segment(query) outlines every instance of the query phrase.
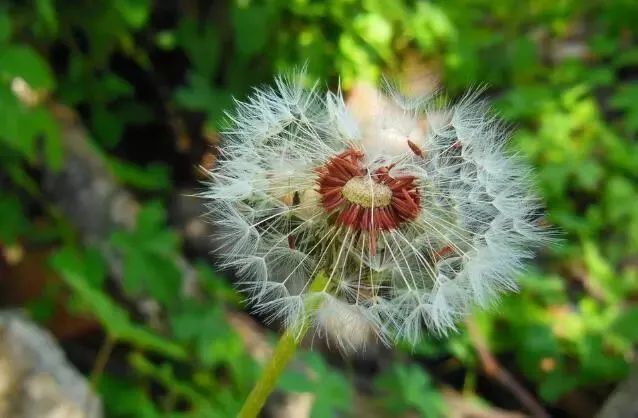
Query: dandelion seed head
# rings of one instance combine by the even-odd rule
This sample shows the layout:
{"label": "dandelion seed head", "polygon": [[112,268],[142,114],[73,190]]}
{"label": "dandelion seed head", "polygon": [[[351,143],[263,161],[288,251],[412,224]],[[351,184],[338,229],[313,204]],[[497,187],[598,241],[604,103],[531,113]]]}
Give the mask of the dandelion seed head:
{"label": "dandelion seed head", "polygon": [[[389,343],[399,339],[415,344],[423,333],[447,334],[473,305],[491,306],[503,292],[516,291],[516,275],[550,235],[541,223],[542,207],[532,188],[530,169],[503,148],[509,132],[474,91],[453,104],[444,104],[435,96],[407,99],[394,90],[373,94],[367,114],[347,105],[340,92],[323,94],[317,87],[303,88],[299,76],[277,78],[274,87],[255,89],[246,102],[237,102],[234,112],[230,113],[218,164],[209,174],[210,180],[203,195],[208,201],[210,215],[218,229],[217,238],[223,265],[236,271],[255,311],[298,331],[301,317],[309,320],[318,335],[326,336],[346,351],[358,350],[373,340]],[[321,289],[313,288],[314,278],[322,276]]]}

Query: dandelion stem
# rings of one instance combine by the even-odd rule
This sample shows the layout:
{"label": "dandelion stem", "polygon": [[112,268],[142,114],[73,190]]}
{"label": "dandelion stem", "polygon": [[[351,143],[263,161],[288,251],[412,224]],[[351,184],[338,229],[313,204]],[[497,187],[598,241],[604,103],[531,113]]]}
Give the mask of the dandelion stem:
{"label": "dandelion stem", "polygon": [[[306,313],[300,320],[300,325],[291,329],[286,330],[279,340],[274,349],[272,356],[268,362],[264,367],[261,375],[245,401],[237,417],[238,418],[256,418],[263,407],[268,397],[273,391],[279,378],[294,355],[297,349],[299,343],[308,330],[310,323],[308,314]],[[325,287],[328,280],[324,272],[319,272],[312,281],[309,291],[310,294],[321,291]],[[306,304],[306,312],[312,312],[318,306],[312,306],[316,303],[314,299]]]}
{"label": "dandelion stem", "polygon": [[264,368],[262,374],[250,393],[237,417],[240,418],[253,418],[257,417],[271,392],[273,391],[279,377],[296,351],[297,345],[297,341],[293,335],[287,331],[283,334],[276,347],[271,358]]}

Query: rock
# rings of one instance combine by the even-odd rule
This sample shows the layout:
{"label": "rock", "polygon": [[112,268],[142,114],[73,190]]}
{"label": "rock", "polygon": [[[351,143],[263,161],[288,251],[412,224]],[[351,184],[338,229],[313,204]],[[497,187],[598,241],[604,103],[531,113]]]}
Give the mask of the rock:
{"label": "rock", "polygon": [[13,311],[0,311],[0,418],[99,418],[103,417],[101,401],[93,392],[85,379],[66,359],[63,352],[49,333],[36,325],[20,313]]}
{"label": "rock", "polygon": [[603,406],[596,416],[596,418],[638,418],[638,363],[633,365],[629,375],[624,382],[620,383],[605,402]]}

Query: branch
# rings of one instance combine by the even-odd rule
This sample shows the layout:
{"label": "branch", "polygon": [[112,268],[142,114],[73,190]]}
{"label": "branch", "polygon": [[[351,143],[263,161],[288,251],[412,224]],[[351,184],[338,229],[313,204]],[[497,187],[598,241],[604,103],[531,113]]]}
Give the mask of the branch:
{"label": "branch", "polygon": [[489,349],[487,344],[477,325],[473,319],[469,318],[466,322],[470,338],[479,356],[484,371],[487,376],[495,380],[517,398],[517,399],[534,417],[543,418],[550,418],[550,415],[546,412],[544,408],[534,397],[507,369],[503,367]]}

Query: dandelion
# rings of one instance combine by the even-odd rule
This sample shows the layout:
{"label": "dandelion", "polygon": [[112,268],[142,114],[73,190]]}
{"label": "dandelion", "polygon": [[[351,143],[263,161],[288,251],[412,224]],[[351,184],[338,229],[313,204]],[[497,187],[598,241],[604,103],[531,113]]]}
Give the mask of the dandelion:
{"label": "dandelion", "polygon": [[254,309],[271,320],[281,320],[293,341],[310,329],[336,343],[342,350],[358,350],[373,339],[389,344],[400,339],[415,344],[424,332],[447,334],[473,305],[490,306],[503,292],[516,290],[515,275],[548,235],[540,224],[541,206],[531,187],[528,168],[503,148],[509,132],[475,91],[449,106],[438,95],[407,99],[391,88],[375,100],[373,117],[361,118],[346,105],[340,92],[323,94],[317,85],[304,89],[299,76],[277,79],[273,88],[256,89],[246,102],[236,102],[218,164],[210,173],[210,182],[204,194],[219,234],[220,251],[224,266],[235,269]]}

